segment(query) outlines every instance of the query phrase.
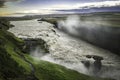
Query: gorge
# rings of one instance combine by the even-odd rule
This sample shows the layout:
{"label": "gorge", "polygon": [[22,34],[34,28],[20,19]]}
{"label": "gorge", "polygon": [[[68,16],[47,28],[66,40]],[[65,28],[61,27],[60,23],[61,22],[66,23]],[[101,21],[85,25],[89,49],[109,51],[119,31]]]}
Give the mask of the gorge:
{"label": "gorge", "polygon": [[[106,78],[111,78],[119,80],[120,78],[120,64],[120,60],[119,56],[111,52],[95,46],[85,42],[85,41],[72,37],[58,30],[53,27],[55,25],[42,21],[39,24],[35,18],[35,20],[17,21],[11,21],[11,24],[15,25],[15,27],[9,29],[9,31],[13,33],[18,37],[23,39],[24,40],[36,40],[35,43],[38,39],[39,42],[45,42],[44,46],[40,47],[38,45],[34,45],[36,46],[32,48],[33,50],[29,53],[34,57],[36,58],[33,58],[39,60],[43,60],[51,62],[62,65],[70,69],[72,69],[85,74],[92,76],[96,76]],[[97,65],[101,65],[101,67],[100,68],[96,67],[95,63],[97,63]],[[96,62],[96,57],[97,59],[102,58],[102,59],[101,63],[98,59]],[[47,49],[43,51],[42,51],[43,49]],[[110,74],[113,72],[114,72],[114,74]],[[31,42],[30,44],[32,44]]]}

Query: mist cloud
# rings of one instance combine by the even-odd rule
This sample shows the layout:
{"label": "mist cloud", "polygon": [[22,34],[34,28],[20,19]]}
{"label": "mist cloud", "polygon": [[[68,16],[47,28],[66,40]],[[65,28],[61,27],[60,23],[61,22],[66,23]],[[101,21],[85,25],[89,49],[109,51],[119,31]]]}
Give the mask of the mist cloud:
{"label": "mist cloud", "polygon": [[85,19],[78,18],[81,16],[72,15],[74,16],[69,16],[66,20],[60,21],[58,21],[58,27],[60,30],[65,32],[72,36],[79,38],[93,44],[105,49],[106,49],[117,54],[119,54],[120,50],[119,45],[120,47],[120,29],[119,27],[115,27],[115,25],[110,24],[109,21],[106,20],[106,22],[103,18],[99,17],[83,18]]}
{"label": "mist cloud", "polygon": [[[100,24],[102,20],[101,18],[92,18],[89,20],[87,19],[83,20],[79,17],[81,16],[76,15],[72,15],[70,16],[69,16],[65,19],[67,20],[64,20],[58,21],[58,27],[59,29],[64,31],[70,34],[77,35],[82,35],[79,33],[82,33],[78,30],[89,30],[89,31],[94,29],[99,28]],[[107,22],[105,22],[103,23],[108,25]]]}

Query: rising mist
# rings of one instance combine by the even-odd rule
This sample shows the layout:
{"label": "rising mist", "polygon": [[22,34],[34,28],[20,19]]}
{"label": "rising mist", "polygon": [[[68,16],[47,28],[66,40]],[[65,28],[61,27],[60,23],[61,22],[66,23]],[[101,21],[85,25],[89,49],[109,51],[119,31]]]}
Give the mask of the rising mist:
{"label": "rising mist", "polygon": [[86,18],[84,19],[77,15],[71,15],[73,16],[69,16],[65,19],[67,20],[64,20],[58,21],[58,29],[60,29],[60,30],[65,32],[71,35],[72,36],[79,38],[95,45],[108,50],[117,54],[120,55],[120,47],[119,49],[120,43],[120,28],[118,27],[116,27],[111,24],[106,20],[103,19],[105,18],[98,17]]}

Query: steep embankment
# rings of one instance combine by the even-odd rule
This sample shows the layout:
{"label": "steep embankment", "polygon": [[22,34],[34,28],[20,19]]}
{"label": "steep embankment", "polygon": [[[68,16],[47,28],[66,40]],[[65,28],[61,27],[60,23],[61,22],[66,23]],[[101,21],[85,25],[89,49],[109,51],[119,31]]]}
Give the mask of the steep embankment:
{"label": "steep embankment", "polygon": [[[1,28],[0,31],[0,80],[96,80],[96,79],[79,73],[75,71],[68,69],[65,68],[65,67],[57,65],[57,64],[50,63],[45,61],[37,61],[32,58],[32,57],[27,54],[24,54],[22,50],[23,48],[24,42],[20,39],[16,38],[13,34],[5,30],[8,30],[6,29]],[[97,78],[97,80],[106,80],[108,79],[103,79]],[[34,69],[34,73],[33,71]]]}
{"label": "steep embankment", "polygon": [[24,59],[21,55],[24,55],[21,50],[22,46],[24,42],[15,37],[14,35],[4,30],[0,30],[0,42],[1,40],[0,45],[0,73],[2,78],[6,80],[6,79],[10,80],[8,79],[20,79],[24,80],[25,79],[33,78],[35,77],[31,77],[34,75],[31,75],[31,71],[32,71],[30,64],[26,61]]}

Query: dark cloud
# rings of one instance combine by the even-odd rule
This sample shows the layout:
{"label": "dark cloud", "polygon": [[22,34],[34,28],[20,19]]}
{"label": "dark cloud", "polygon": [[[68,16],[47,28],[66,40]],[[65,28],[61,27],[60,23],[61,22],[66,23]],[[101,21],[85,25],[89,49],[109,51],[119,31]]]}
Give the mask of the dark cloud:
{"label": "dark cloud", "polygon": [[60,10],[54,10],[56,11],[64,13],[85,13],[98,12],[120,12],[120,6],[113,6],[111,7],[106,7],[96,8],[98,7],[94,8],[82,9],[74,9],[64,10],[66,9]]}
{"label": "dark cloud", "polygon": [[21,0],[0,0],[0,7],[4,7],[5,6],[5,2],[10,2],[19,1]]}
{"label": "dark cloud", "polygon": [[6,1],[0,1],[0,7],[3,7],[5,2]]}

